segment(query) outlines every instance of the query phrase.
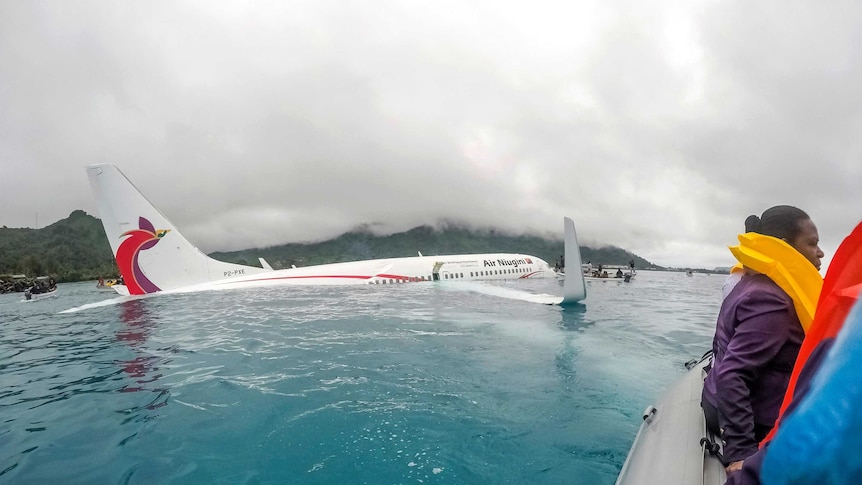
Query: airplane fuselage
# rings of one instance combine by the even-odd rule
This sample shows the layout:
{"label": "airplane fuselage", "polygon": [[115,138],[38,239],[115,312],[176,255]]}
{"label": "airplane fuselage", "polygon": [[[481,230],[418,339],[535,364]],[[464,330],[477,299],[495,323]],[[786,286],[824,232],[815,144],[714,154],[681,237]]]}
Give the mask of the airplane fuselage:
{"label": "airplane fuselage", "polygon": [[554,270],[542,259],[527,255],[503,253],[481,254],[405,257],[318,265],[245,274],[242,269],[224,271],[223,278],[208,283],[214,287],[277,284],[313,285],[330,284],[334,285],[357,284],[374,285],[456,280],[465,281],[540,278],[555,278]]}
{"label": "airplane fuselage", "polygon": [[[542,278],[556,278],[556,274],[546,261],[534,256],[510,253],[497,253],[404,257],[329,264],[276,270],[261,259],[261,267],[218,261],[201,252],[113,165],[103,164],[88,167],[87,172],[97,203],[105,232],[125,283],[112,287],[120,294],[142,295],[163,292],[177,292],[287,285],[382,285],[420,282],[502,280]],[[565,279],[562,295],[537,295],[531,300],[549,304],[560,304],[582,300],[585,296],[583,277]],[[581,264],[573,220],[564,217],[566,259]]]}

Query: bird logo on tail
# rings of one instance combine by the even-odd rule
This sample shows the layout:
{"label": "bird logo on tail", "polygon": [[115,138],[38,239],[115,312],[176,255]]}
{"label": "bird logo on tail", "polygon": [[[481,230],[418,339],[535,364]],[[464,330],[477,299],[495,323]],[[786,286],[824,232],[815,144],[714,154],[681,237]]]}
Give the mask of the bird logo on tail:
{"label": "bird logo on tail", "polygon": [[153,248],[171,229],[156,230],[151,222],[143,217],[139,217],[139,228],[125,232],[120,237],[130,236],[122,242],[117,251],[116,258],[119,269],[130,294],[135,295],[146,294],[161,291],[158,287],[145,276],[139,265],[138,258],[140,251]]}

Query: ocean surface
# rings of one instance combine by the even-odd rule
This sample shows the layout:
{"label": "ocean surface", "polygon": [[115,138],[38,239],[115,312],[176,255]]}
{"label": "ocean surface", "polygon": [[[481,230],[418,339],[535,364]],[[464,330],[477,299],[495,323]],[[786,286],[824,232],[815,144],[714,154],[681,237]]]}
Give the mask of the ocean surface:
{"label": "ocean surface", "polygon": [[[364,287],[287,287],[157,296],[65,314],[59,311],[114,297],[91,282],[59,285],[59,297],[23,303],[23,294],[0,295],[0,483],[21,484],[285,483],[296,484],[613,484],[639,427],[642,413],[684,370],[684,363],[709,349],[725,276],[641,271],[632,282],[587,282],[587,300],[575,307],[547,306],[485,294],[482,285],[413,284]],[[506,290],[562,294],[561,283],[553,280],[506,282]]]}

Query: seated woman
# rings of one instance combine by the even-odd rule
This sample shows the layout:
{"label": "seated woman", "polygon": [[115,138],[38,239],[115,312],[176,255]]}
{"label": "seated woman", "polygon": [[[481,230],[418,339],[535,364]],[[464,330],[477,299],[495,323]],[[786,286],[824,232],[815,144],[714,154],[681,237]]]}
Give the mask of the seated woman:
{"label": "seated woman", "polygon": [[[724,440],[724,463],[729,473],[739,470],[744,459],[757,451],[759,443],[771,429],[777,417],[804,334],[791,297],[766,275],[745,268],[740,280],[725,298],[719,312],[713,344],[714,361],[704,383],[702,402],[708,426]],[[824,255],[819,246],[819,236],[815,225],[804,211],[791,206],[776,206],[765,211],[761,217],[749,216],[745,222],[745,230],[782,239],[801,254],[819,270],[820,260]]]}

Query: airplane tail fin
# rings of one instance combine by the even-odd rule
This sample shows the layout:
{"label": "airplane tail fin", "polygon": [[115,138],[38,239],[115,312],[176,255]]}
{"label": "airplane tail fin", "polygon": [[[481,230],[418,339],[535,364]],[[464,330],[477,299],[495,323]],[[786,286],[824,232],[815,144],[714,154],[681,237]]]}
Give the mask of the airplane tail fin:
{"label": "airplane tail fin", "polygon": [[175,289],[233,277],[263,272],[272,270],[218,261],[207,256],[190,243],[168,219],[150,203],[116,166],[109,164],[87,166],[87,171],[104,229],[125,284],[132,295]]}
{"label": "airplane tail fin", "polygon": [[573,220],[565,216],[564,221],[564,253],[565,263],[568,268],[573,268],[573,271],[566,271],[563,287],[563,305],[580,301],[586,298],[586,287],[582,270],[581,269],[582,262],[579,245]]}

